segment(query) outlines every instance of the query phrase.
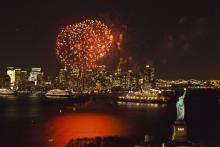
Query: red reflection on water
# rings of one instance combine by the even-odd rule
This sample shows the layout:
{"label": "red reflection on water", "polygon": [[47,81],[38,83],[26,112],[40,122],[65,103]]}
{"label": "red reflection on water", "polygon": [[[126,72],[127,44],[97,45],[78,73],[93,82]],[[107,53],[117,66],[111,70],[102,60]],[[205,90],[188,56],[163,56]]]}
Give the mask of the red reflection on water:
{"label": "red reflection on water", "polygon": [[68,115],[60,116],[58,117],[48,124],[46,126],[45,130],[48,135],[49,139],[48,142],[49,146],[57,145],[60,146],[65,146],[68,142],[70,139],[87,137],[108,136],[124,136],[128,135],[128,127],[125,122],[124,122],[117,117],[110,115],[103,114],[89,113],[83,113],[81,114]]}

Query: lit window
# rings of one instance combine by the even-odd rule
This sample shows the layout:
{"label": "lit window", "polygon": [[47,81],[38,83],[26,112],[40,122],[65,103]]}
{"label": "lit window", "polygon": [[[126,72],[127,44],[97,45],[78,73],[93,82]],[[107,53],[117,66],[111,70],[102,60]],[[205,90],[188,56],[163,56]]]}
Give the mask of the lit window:
{"label": "lit window", "polygon": [[178,131],[184,131],[184,128],[178,128]]}

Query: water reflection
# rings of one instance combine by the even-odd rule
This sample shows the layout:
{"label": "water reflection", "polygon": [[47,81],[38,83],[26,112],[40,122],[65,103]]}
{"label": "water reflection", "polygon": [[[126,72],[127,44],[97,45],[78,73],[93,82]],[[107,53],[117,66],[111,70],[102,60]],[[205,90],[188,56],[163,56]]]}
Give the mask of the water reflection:
{"label": "water reflection", "polygon": [[48,137],[47,139],[47,143],[49,147],[55,146],[53,145],[63,146],[68,143],[69,140],[72,139],[87,137],[108,136],[127,136],[129,133],[129,129],[125,122],[119,118],[118,117],[106,114],[96,113],[78,113],[80,114],[65,115],[59,116],[54,119],[49,123],[45,125],[44,133],[46,133]]}
{"label": "water reflection", "polygon": [[0,95],[0,98],[10,100],[16,100],[16,96],[14,95]]}

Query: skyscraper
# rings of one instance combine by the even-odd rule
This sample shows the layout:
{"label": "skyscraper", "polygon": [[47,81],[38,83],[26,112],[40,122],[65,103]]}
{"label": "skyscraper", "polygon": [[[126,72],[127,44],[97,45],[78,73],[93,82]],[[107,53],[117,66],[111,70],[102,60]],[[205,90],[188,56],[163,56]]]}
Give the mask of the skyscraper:
{"label": "skyscraper", "polygon": [[80,80],[80,73],[79,68],[75,67],[71,70],[70,75],[68,78],[68,88],[75,90],[77,90],[81,89]]}
{"label": "skyscraper", "polygon": [[59,70],[59,77],[58,75],[59,84],[65,85],[65,84],[67,80],[67,70],[65,67],[63,70],[63,68]]}
{"label": "skyscraper", "polygon": [[126,74],[126,87],[127,89],[131,89],[132,75],[133,74],[132,70],[128,70],[128,72]]}
{"label": "skyscraper", "polygon": [[32,72],[31,70],[30,75],[28,81],[34,82],[35,85],[37,85],[37,78],[39,74],[43,74],[41,70],[41,68],[32,68]]}
{"label": "skyscraper", "polygon": [[74,78],[78,78],[80,74],[79,68],[75,67],[76,68],[73,68],[71,72],[71,76]]}
{"label": "skyscraper", "polygon": [[21,84],[21,69],[17,68],[16,70],[15,68],[15,80],[14,89],[17,89],[15,90],[19,89],[19,87]]}
{"label": "skyscraper", "polygon": [[97,73],[97,74],[102,75],[104,75],[106,72],[106,65],[101,65],[96,67],[98,68],[96,69]]}
{"label": "skyscraper", "polygon": [[84,82],[83,80],[84,84],[84,90],[87,91],[92,91],[92,87],[93,88],[95,83],[94,78],[94,71],[91,69],[86,69],[84,79],[83,78]]}
{"label": "skyscraper", "polygon": [[7,74],[10,78],[10,88],[13,89],[14,88],[15,80],[15,71],[14,67],[7,67]]}
{"label": "skyscraper", "polygon": [[144,88],[154,87],[155,77],[155,68],[153,66],[147,65],[146,66],[144,69],[144,76],[143,80]]}
{"label": "skyscraper", "polygon": [[22,82],[26,82],[28,79],[28,75],[27,71],[23,70],[21,72],[21,80]]}
{"label": "skyscraper", "polygon": [[105,90],[106,90],[106,73],[107,73],[106,69],[106,65],[99,65],[101,66],[97,66],[96,71],[95,79],[96,81],[95,80],[96,85],[99,85],[99,90],[102,90],[100,91]]}
{"label": "skyscraper", "polygon": [[2,83],[1,87],[6,88],[11,88],[11,84],[10,77],[9,75],[4,75],[2,78]]}
{"label": "skyscraper", "polygon": [[25,90],[27,85],[28,78],[28,74],[27,71],[22,70],[21,73],[21,83],[19,88],[22,90]]}

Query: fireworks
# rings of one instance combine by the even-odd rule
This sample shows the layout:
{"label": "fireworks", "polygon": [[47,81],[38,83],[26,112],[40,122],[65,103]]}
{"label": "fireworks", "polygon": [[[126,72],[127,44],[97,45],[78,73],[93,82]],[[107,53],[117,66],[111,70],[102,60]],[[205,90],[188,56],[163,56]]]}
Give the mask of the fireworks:
{"label": "fireworks", "polygon": [[74,67],[78,67],[81,71],[85,68],[92,68],[96,67],[97,61],[104,57],[105,56],[110,52],[113,42],[113,36],[111,30],[104,24],[100,21],[96,20],[85,20],[85,21],[71,25],[66,26],[66,27],[61,30],[57,37],[56,48],[56,53],[58,57],[63,64],[72,68]]}

